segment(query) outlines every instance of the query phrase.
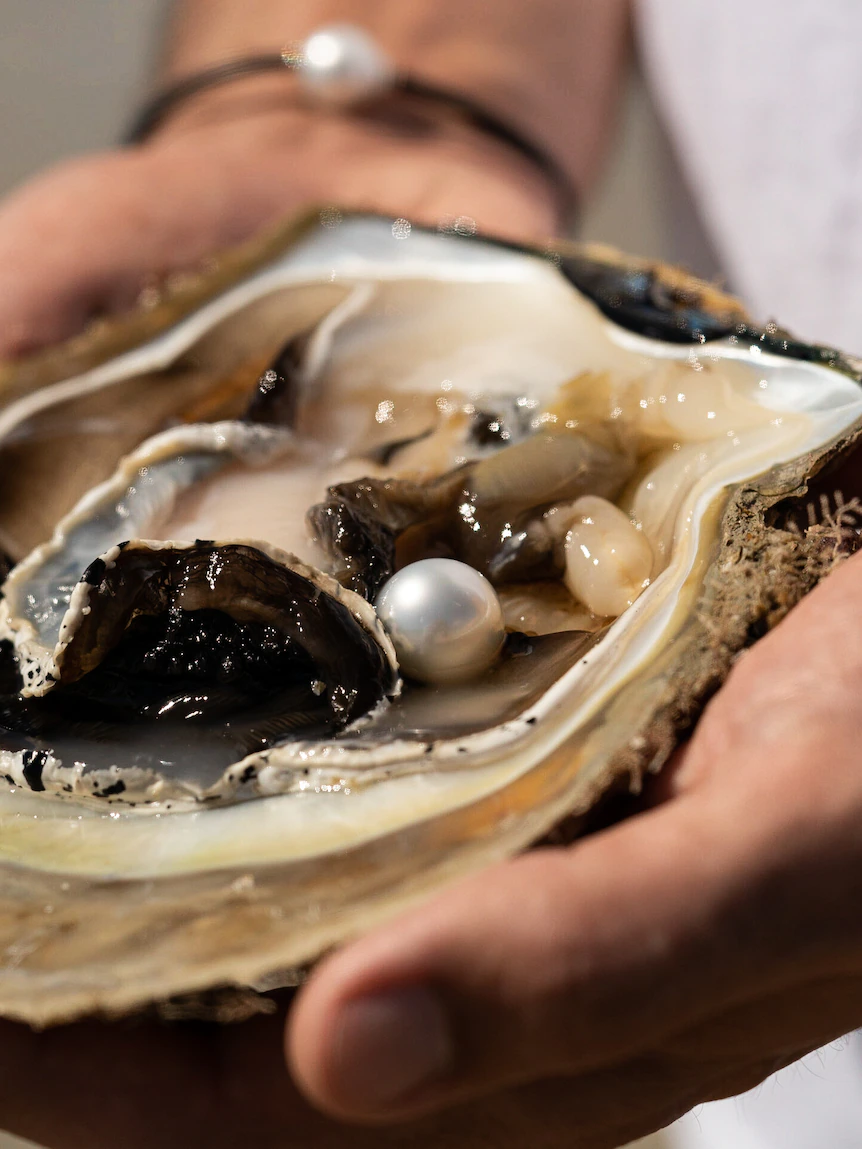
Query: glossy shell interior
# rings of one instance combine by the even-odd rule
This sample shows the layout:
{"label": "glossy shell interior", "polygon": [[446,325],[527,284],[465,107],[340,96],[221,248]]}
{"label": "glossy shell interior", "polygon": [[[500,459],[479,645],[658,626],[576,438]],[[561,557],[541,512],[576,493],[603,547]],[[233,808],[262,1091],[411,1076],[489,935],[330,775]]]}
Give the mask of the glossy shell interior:
{"label": "glossy shell interior", "polygon": [[[130,457],[94,487],[85,466],[50,505],[31,502],[24,483],[0,527],[20,562],[7,583],[3,622],[20,653],[49,676],[74,594],[69,571],[82,571],[123,538],[167,539],[146,529],[169,521],[177,500],[176,459],[220,458],[234,449],[236,423],[196,423],[159,434],[153,409],[179,381],[187,407],[206,402],[216,367],[222,376],[361,295],[361,312],[317,372],[295,438],[260,449],[251,481],[302,471],[301,498],[318,499],[335,464],[363,446],[407,390],[436,404],[455,392],[525,394],[545,413],[574,402],[579,417],[639,384],[630,418],[665,447],[626,505],[650,533],[660,557],[647,589],[595,644],[562,637],[535,666],[526,686],[500,675],[468,689],[432,691],[413,704],[410,694],[339,737],[279,743],[218,771],[131,780],[117,760],[96,781],[128,780],[126,795],[95,799],[92,775],[57,758],[40,762],[37,787],[26,751],[0,750],[9,785],[0,790],[0,1012],[42,1025],[96,1011],[115,1012],[219,985],[274,985],[328,948],[469,871],[522,850],[565,820],[586,812],[610,787],[658,766],[768,612],[764,598],[740,589],[777,531],[766,524],[771,507],[804,493],[806,481],[854,441],[862,415],[862,394],[851,365],[832,354],[753,329],[734,304],[685,278],[589,252],[531,253],[484,241],[393,228],[387,220],[331,217],[294,230],[232,284],[147,342],[74,377],[32,391],[35,367],[6,378],[13,400],[0,415],[0,483],[37,428],[90,397],[99,408],[141,412],[139,425],[128,416]],[[83,421],[75,425],[64,451],[116,449]],[[161,460],[174,467],[168,484],[139,499],[140,478]],[[263,537],[261,526],[250,541],[283,554],[284,538]],[[787,609],[809,587],[800,582],[785,593]],[[675,403],[672,431],[655,429]],[[654,499],[649,481],[671,494]]]}

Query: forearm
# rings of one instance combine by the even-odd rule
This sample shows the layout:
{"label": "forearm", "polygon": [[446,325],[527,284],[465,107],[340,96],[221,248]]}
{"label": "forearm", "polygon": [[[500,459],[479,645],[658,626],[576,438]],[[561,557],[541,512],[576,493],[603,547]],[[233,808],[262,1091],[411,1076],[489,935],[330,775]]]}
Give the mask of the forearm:
{"label": "forearm", "polygon": [[[627,0],[439,0],[338,0],[182,0],[174,14],[164,70],[170,76],[189,74],[212,63],[258,51],[277,51],[325,24],[350,21],[361,25],[377,38],[399,67],[481,101],[543,144],[557,157],[579,189],[587,187],[597,168],[613,107],[626,47]],[[270,82],[260,90],[275,91]]]}
{"label": "forearm", "polygon": [[[309,109],[296,98],[296,77],[273,73],[208,89],[173,109],[143,146],[75,161],[34,181],[2,205],[0,220],[0,358],[20,355],[79,332],[91,316],[128,309],[144,287],[188,268],[294,213],[322,203],[404,217],[435,227],[469,219],[482,232],[521,241],[542,242],[561,230],[566,222],[558,182],[521,150],[428,101],[389,100],[372,114]],[[362,26],[376,37],[400,70],[474,98],[550,152],[582,193],[594,174],[610,119],[626,41],[626,0],[364,0],[179,0],[167,39],[161,84],[223,60],[262,51],[277,52],[322,25],[348,21]]]}

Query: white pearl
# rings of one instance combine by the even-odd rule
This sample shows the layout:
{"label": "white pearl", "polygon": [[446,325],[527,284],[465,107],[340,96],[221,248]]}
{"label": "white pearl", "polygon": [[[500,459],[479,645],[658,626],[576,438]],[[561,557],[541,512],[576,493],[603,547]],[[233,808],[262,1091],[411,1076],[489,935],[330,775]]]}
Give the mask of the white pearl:
{"label": "white pearl", "polygon": [[298,74],[305,95],[314,103],[343,107],[380,95],[391,87],[396,77],[395,68],[371,37],[360,28],[345,24],[331,26],[320,29],[310,36],[302,46]]}
{"label": "white pearl", "polygon": [[499,599],[487,579],[468,565],[449,559],[428,559],[411,564],[393,576],[380,591],[375,604],[379,618],[391,638],[404,674],[426,683],[449,684],[464,682],[482,673],[497,659],[505,638],[505,627]]}

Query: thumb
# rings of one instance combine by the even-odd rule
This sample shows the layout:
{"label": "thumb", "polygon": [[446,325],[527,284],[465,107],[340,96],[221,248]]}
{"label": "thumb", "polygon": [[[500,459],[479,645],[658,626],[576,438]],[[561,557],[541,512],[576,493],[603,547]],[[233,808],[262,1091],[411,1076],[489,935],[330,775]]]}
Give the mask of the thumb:
{"label": "thumb", "polygon": [[230,176],[231,153],[222,154],[211,140],[206,146],[166,147],[97,154],[66,162],[34,179],[0,204],[0,359],[13,358],[45,347],[81,332],[92,318],[130,310],[147,284],[158,283],[173,272],[197,268],[209,253],[242,241],[279,210],[270,212],[245,191],[245,168],[239,167],[240,176]]}
{"label": "thumb", "polygon": [[[729,980],[734,932],[719,917],[730,887],[750,887],[752,873],[711,847],[695,800],[685,797],[567,850],[542,850],[482,873],[322,963],[297,1000],[288,1030],[288,1057],[300,1086],[318,1107],[347,1120],[398,1120],[538,1078],[585,1073],[629,1061],[653,1045],[661,1034],[696,1021],[705,1000],[713,1010],[736,989]],[[736,825],[734,856],[747,854]]]}
{"label": "thumb", "polygon": [[78,334],[94,316],[131,305],[142,286],[146,268],[129,267],[138,257],[140,214],[138,200],[150,195],[150,189],[136,190],[134,179],[135,164],[124,155],[103,154],[68,161],[31,180],[0,204],[0,358],[14,358]]}

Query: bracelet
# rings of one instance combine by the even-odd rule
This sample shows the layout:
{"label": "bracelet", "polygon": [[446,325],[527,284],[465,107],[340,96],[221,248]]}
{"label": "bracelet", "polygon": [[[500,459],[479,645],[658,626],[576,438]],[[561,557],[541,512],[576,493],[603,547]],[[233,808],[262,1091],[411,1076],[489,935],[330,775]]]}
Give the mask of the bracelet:
{"label": "bracelet", "polygon": [[315,31],[298,49],[237,59],[217,65],[180,80],[160,93],[139,112],[121,142],[127,146],[142,144],[175,108],[197,93],[250,75],[287,70],[295,73],[300,81],[302,98],[310,104],[343,112],[395,93],[443,105],[485,134],[513,148],[540,170],[556,188],[564,220],[572,219],[579,199],[571,179],[552,154],[493,112],[467,95],[425,82],[408,74],[399,74],[377,44],[363,29],[349,25],[336,25]]}

